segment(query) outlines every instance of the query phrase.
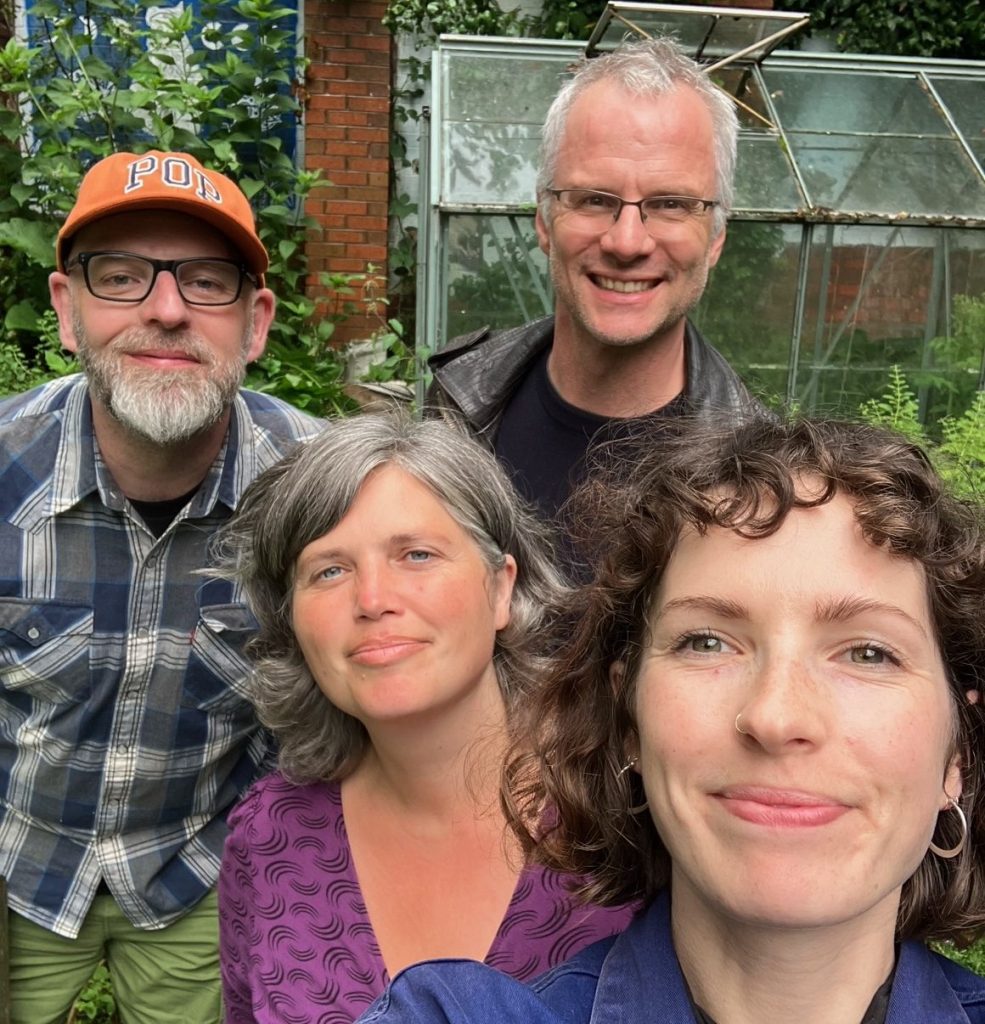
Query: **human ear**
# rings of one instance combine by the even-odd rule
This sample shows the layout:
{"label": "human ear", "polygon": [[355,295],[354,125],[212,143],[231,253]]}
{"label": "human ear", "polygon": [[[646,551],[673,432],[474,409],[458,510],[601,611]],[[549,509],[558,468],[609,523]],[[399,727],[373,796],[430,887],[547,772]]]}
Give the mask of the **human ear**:
{"label": "human ear", "polygon": [[267,288],[258,288],[251,297],[253,308],[252,332],[247,350],[247,362],[251,362],[259,358],[265,351],[269,329],[273,321],[276,305],[276,300],[273,292]]}
{"label": "human ear", "polygon": [[535,227],[540,249],[547,255],[550,255],[551,244],[550,235],[550,228],[543,215],[539,205],[535,217]]}
{"label": "human ear", "polygon": [[517,565],[513,555],[505,554],[503,566],[494,573],[494,581],[493,605],[494,613],[494,625],[497,632],[509,625],[511,614],[511,600],[517,574]]}
{"label": "human ear", "polygon": [[944,794],[942,798],[941,810],[947,809],[949,797],[953,802],[958,802],[963,791],[962,772],[962,757],[956,754],[950,759],[944,775],[943,786]]}
{"label": "human ear", "polygon": [[73,324],[72,307],[72,300],[70,290],[70,281],[68,275],[56,270],[49,275],[49,291],[52,306],[58,319],[59,337],[62,347],[67,350],[74,353],[78,351],[78,346]]}
{"label": "human ear", "polygon": [[625,663],[621,660],[617,660],[610,665],[609,674],[609,679],[614,695],[618,695],[621,691],[625,673]]}
{"label": "human ear", "polygon": [[708,267],[714,267],[719,259],[725,242],[726,234],[726,230],[724,229],[710,241],[708,252]]}

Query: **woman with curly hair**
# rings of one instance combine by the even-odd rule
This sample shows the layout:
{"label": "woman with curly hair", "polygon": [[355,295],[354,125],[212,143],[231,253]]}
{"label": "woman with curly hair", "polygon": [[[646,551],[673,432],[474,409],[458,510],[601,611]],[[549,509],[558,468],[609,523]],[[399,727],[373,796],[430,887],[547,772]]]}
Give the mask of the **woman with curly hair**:
{"label": "woman with curly hair", "polygon": [[922,451],[894,434],[854,423],[757,421],[725,430],[689,423],[668,424],[616,470],[622,484],[597,479],[583,498],[584,520],[597,549],[597,577],[572,608],[574,625],[555,670],[530,710],[527,734],[510,766],[514,823],[539,862],[583,878],[582,895],[608,904],[641,898],[648,907],[619,937],[603,940],[526,987],[463,962],[415,967],[401,976],[365,1022],[653,1022],[657,1024],[964,1024],[985,1021],[985,981],[926,948],[926,939],[967,942],[985,931],[985,714],[985,547],[981,509],[950,497]]}

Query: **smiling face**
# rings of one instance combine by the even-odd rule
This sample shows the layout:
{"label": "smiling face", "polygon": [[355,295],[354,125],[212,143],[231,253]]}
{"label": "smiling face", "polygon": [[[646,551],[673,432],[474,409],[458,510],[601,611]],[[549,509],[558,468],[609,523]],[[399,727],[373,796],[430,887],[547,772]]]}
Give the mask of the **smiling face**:
{"label": "smiling face", "polygon": [[415,719],[458,709],[475,718],[476,725],[489,724],[489,706],[503,706],[492,661],[496,633],[508,624],[516,562],[508,555],[503,569],[490,571],[475,541],[452,517],[430,489],[399,467],[383,466],[366,478],[345,516],[332,531],[305,546],[296,561],[291,622],[311,674],[330,701],[371,729],[374,722]]}
{"label": "smiling face", "polygon": [[[94,400],[133,432],[158,444],[186,440],[221,420],[241,383],[247,362],[262,354],[274,306],[272,292],[245,286],[238,301],[228,306],[208,307],[189,305],[182,299],[172,274],[160,273],[149,296],[140,303],[114,302],[92,296],[86,288],[80,268],[66,274],[54,272],[50,278],[52,301],[58,315],[63,345],[78,355],[88,377]],[[222,234],[195,218],[166,211],[142,211],[103,219],[83,228],[72,241],[72,251],[119,251],[161,259],[201,257],[239,258]]]}
{"label": "smiling face", "polygon": [[[711,210],[677,224],[663,224],[651,235],[635,208],[624,208],[619,218],[599,232],[553,204],[549,221],[539,209],[536,222],[540,246],[548,256],[556,303],[555,341],[563,344],[568,336],[594,345],[629,346],[682,338],[683,319],[703,294],[709,269],[718,261],[725,233],[713,237],[713,216]],[[616,83],[602,80],[590,86],[573,102],[567,119],[554,174],[553,188],[594,188],[632,201],[663,194],[718,199],[711,116],[701,98],[687,86],[658,97],[635,96]]]}
{"label": "smiling face", "polygon": [[930,615],[923,569],[866,542],[855,521],[851,503],[841,496],[818,508],[794,510],[774,536],[751,540],[718,528],[681,537],[655,596],[651,645],[640,665],[636,695],[641,770],[652,816],[671,857],[675,914],[700,911],[715,918],[787,927],[808,927],[873,918],[893,929],[901,887],[925,856],[945,794],[960,795],[960,775],[952,754],[953,706]]}

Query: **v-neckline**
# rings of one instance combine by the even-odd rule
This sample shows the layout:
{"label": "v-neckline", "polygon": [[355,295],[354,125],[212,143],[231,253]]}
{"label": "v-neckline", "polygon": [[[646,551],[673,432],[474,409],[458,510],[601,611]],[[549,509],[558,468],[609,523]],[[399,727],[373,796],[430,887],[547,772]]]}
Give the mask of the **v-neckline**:
{"label": "v-neckline", "polygon": [[[340,837],[344,842],[348,855],[346,859],[346,873],[347,879],[359,894],[358,909],[380,972],[386,985],[390,984],[391,976],[387,967],[360,882],[353,849],[349,839],[342,797],[341,783],[335,783],[333,796],[338,805],[338,818],[340,826]],[[529,865],[525,864],[518,874],[512,891],[491,943],[481,961],[488,964],[491,958],[498,952],[503,926],[508,919],[514,905],[522,891],[530,869]]]}

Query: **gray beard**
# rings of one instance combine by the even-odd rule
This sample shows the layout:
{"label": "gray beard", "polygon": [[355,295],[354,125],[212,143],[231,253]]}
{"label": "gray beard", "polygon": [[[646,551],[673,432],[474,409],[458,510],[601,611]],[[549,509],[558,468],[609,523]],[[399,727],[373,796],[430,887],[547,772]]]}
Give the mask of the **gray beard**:
{"label": "gray beard", "polygon": [[[189,440],[218,423],[235,398],[245,376],[247,344],[252,333],[252,322],[247,325],[241,357],[231,362],[218,362],[208,344],[198,337],[185,334],[173,337],[159,330],[138,328],[128,331],[108,348],[93,350],[77,313],[73,317],[78,359],[86,375],[93,398],[99,401],[119,423],[136,436],[162,447],[170,447]],[[157,348],[178,348],[197,357],[208,370],[206,375],[193,378],[183,371],[156,371],[124,366],[120,352]]]}

